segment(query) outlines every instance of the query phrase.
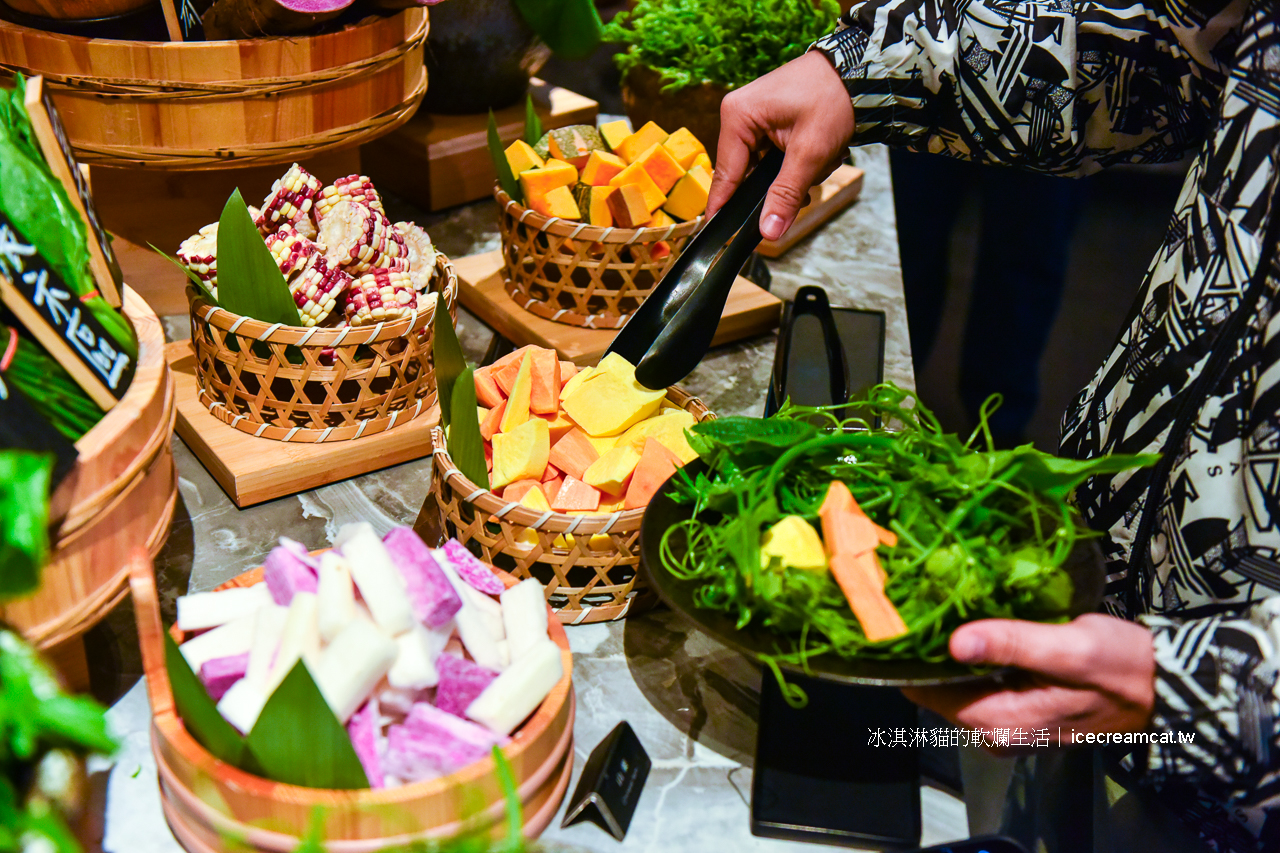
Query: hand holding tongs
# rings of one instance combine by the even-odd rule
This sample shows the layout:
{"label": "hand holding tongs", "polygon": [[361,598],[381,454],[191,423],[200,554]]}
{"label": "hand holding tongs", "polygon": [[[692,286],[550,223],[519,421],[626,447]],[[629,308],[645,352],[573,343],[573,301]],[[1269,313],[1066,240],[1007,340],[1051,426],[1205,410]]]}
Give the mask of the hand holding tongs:
{"label": "hand holding tongs", "polygon": [[683,379],[695,368],[709,348],[737,274],[761,240],[759,220],[768,189],[780,172],[784,153],[772,146],[723,206],[694,237],[615,338],[606,352],[616,352],[637,366],[636,379],[648,389],[663,389]]}

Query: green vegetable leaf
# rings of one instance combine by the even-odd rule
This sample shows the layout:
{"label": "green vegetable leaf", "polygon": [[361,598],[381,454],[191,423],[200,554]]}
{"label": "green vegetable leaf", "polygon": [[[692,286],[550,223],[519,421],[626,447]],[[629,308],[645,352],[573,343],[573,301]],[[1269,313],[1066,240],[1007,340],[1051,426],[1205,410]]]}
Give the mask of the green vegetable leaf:
{"label": "green vegetable leaf", "polygon": [[1032,450],[1015,455],[1013,464],[1018,464],[1018,470],[1011,481],[1056,499],[1065,499],[1080,484],[1094,475],[1121,472],[1132,468],[1147,467],[1155,464],[1160,458],[1159,454],[1116,454],[1089,459],[1080,460],[1055,457]]}
{"label": "green vegetable leaf", "polygon": [[302,326],[301,319],[284,277],[253,222],[238,188],[231,194],[220,217],[217,242],[219,281],[219,302],[227,311],[271,324],[278,323],[291,326]]}
{"label": "green vegetable leaf", "polygon": [[41,572],[48,555],[49,490],[54,459],[51,454],[0,450],[0,596],[13,597],[29,593],[39,585]]}
{"label": "green vegetable leaf", "polygon": [[512,769],[500,747],[495,745],[492,750],[496,771],[504,796],[505,810],[507,821],[507,832],[499,849],[503,853],[520,853],[525,849],[523,831],[522,808]]}
{"label": "green vegetable leaf", "polygon": [[452,405],[454,385],[467,366],[452,320],[442,301],[437,303],[433,327],[433,361],[439,401],[441,409],[441,422],[446,428],[452,424]]}
{"label": "green vegetable leaf", "polygon": [[4,685],[0,697],[0,737],[0,754],[11,755],[23,761],[33,759],[42,748],[68,746],[106,754],[115,752],[116,744],[106,728],[105,709],[87,697],[73,697],[64,693],[53,673],[32,647],[12,631],[0,630],[0,684]]}
{"label": "green vegetable leaf", "polygon": [[[469,367],[463,371],[454,385],[452,393],[452,410],[459,415],[449,427],[448,444],[450,457],[463,475],[482,488],[489,489],[488,473],[484,455],[484,444],[476,415],[477,403],[475,394],[474,371]],[[466,413],[472,413],[469,418]]]}
{"label": "green vegetable leaf", "polygon": [[299,661],[271,695],[247,739],[249,749],[267,777],[280,782],[314,788],[347,790],[369,787],[369,782],[347,732],[327,704],[303,662]]}
{"label": "green vegetable leaf", "polygon": [[171,636],[165,632],[165,652],[166,666],[177,712],[188,732],[215,757],[233,766],[242,767],[246,756],[246,743],[244,738],[222,717],[201,681],[193,671]]}
{"label": "green vegetable leaf", "polygon": [[731,89],[742,86],[805,53],[811,43],[834,30],[840,6],[832,0],[684,0],[640,0],[628,11],[619,12],[603,30],[602,39],[628,46],[614,60],[624,76],[634,67],[649,67],[663,78],[665,92],[710,82]]}
{"label": "green vegetable leaf", "polygon": [[751,447],[785,448],[799,443],[817,434],[817,428],[807,421],[787,419],[766,419],[737,416],[732,416],[702,421],[690,428],[692,432],[714,445],[722,445],[741,453]]}
{"label": "green vegetable leaf", "polygon": [[557,54],[567,59],[581,59],[590,55],[601,42],[602,23],[593,0],[514,0],[514,5],[529,26]]}
{"label": "green vegetable leaf", "polygon": [[531,92],[526,96],[526,118],[523,138],[525,142],[534,147],[543,135],[543,127],[539,116],[536,111]]}
{"label": "green vegetable leaf", "polygon": [[499,184],[503,190],[510,198],[518,203],[523,203],[523,196],[518,182],[506,157],[493,112],[490,109],[487,133],[488,148],[492,159]]}

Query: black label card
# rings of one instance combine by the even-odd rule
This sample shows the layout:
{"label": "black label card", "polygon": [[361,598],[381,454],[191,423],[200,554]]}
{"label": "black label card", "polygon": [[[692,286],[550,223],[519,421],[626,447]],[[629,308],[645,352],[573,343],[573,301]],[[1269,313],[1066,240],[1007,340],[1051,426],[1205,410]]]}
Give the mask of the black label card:
{"label": "black label card", "polygon": [[137,366],[129,355],[117,350],[113,340],[94,315],[81,304],[78,297],[16,228],[4,213],[0,210],[0,298],[26,328],[58,361],[99,405],[107,410],[123,397]]}
{"label": "black label card", "polygon": [[620,841],[625,837],[651,767],[651,761],[630,725],[623,720],[591,753],[562,823],[562,828],[586,820],[599,826]]}

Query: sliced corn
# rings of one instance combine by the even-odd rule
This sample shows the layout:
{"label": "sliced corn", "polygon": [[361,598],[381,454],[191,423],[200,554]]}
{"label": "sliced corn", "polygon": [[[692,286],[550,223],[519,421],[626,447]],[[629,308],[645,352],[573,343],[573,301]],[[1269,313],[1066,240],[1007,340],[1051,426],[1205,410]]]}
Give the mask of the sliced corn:
{"label": "sliced corn", "polygon": [[321,254],[319,245],[303,236],[292,226],[283,226],[276,232],[266,237],[266,244],[282,273],[287,279],[304,270],[314,258]]}
{"label": "sliced corn", "polygon": [[349,323],[353,326],[369,325],[377,322],[392,321],[407,317],[418,307],[415,289],[408,273],[377,268],[369,271],[359,277],[346,292],[344,312]]}
{"label": "sliced corn", "polygon": [[437,253],[427,233],[424,229],[412,222],[397,222],[393,227],[402,238],[406,248],[407,271],[416,289],[420,292],[429,290],[436,263]]}
{"label": "sliced corn", "polygon": [[368,177],[361,175],[352,175],[335,180],[333,184],[323,189],[314,207],[317,219],[322,220],[339,201],[352,201],[363,205],[385,215],[382,200]]}
{"label": "sliced corn", "polygon": [[189,270],[199,277],[217,298],[217,241],[218,223],[213,223],[203,227],[195,234],[183,241],[177,252],[178,259]]}
{"label": "sliced corn", "polygon": [[345,272],[329,265],[323,256],[315,254],[308,265],[290,281],[289,287],[305,326],[316,326],[325,320],[336,308],[338,299],[353,286],[353,278]]}
{"label": "sliced corn", "polygon": [[273,186],[263,205],[256,224],[261,232],[273,232],[283,225],[293,224],[309,214],[323,187],[320,180],[295,163],[286,172]]}
{"label": "sliced corn", "polygon": [[381,266],[402,273],[407,264],[395,264],[396,259],[406,259],[407,253],[403,237],[392,229],[390,222],[380,213],[353,201],[339,201],[321,221],[318,240],[325,248],[325,254],[331,265],[342,267],[355,276]]}

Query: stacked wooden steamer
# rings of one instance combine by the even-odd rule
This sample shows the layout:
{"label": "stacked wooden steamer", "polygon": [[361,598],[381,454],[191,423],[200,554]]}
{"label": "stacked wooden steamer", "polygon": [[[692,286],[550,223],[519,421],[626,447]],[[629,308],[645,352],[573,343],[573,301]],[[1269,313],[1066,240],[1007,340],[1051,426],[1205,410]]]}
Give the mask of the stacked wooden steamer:
{"label": "stacked wooden steamer", "polygon": [[[371,853],[416,840],[447,837],[464,830],[502,834],[505,802],[491,757],[477,761],[450,775],[391,788],[352,790],[321,790],[274,782],[221,763],[190,736],[177,714],[164,660],[164,642],[154,581],[149,562],[139,553],[133,562],[131,579],[152,714],[152,743],[160,779],[161,801],[168,823],[182,846],[193,853],[221,851],[227,838],[235,838],[248,851],[292,853],[311,830],[317,809],[321,810],[324,848],[335,853]],[[566,792],[572,770],[575,699],[572,684],[572,657],[562,625],[549,619],[549,636],[561,652],[563,676],[530,717],[514,732],[503,752],[510,764],[523,808],[525,837],[536,837],[549,825]],[[264,580],[261,566],[220,586],[218,590],[252,586]],[[502,584],[509,589],[519,581],[499,571]],[[174,626],[173,637],[179,644],[187,638]]]}
{"label": "stacked wooden steamer", "polygon": [[34,595],[0,606],[0,620],[16,628],[54,661],[73,688],[88,688],[81,636],[104,617],[127,594],[128,553],[141,543],[154,557],[167,538],[177,494],[177,482],[170,442],[175,415],[173,379],[163,357],[164,335],[158,318],[135,292],[125,287],[123,311],[138,335],[139,356],[135,375],[124,397],[76,445],[79,455],[74,468],[53,498],[54,507],[68,507],[65,516],[56,524],[51,543],[51,559],[43,571],[41,587]]}
{"label": "stacked wooden steamer", "polygon": [[652,122],[631,133],[625,121],[614,121],[597,128],[579,125],[549,131],[535,147],[519,140],[506,150],[507,160],[524,196],[522,205],[497,186],[506,289],[516,303],[533,314],[560,323],[594,329],[620,329],[655,286],[689,238],[701,227],[712,174],[712,164],[702,144],[684,127],[670,134]]}
{"label": "stacked wooden steamer", "polygon": [[376,17],[325,35],[173,43],[81,38],[0,22],[0,68],[44,76],[79,162],[93,165],[154,167],[186,170],[283,163],[358,144],[384,134],[408,120],[425,94],[427,82],[423,53],[428,27],[426,8],[414,7],[387,17]]}
{"label": "stacked wooden steamer", "polygon": [[[458,284],[450,261],[433,247],[425,231],[412,222],[390,223],[373,184],[365,176],[351,175],[327,185],[294,163],[273,187],[261,210],[250,208],[260,232],[287,281],[304,326],[271,324],[231,313],[209,302],[201,290],[188,287],[199,398],[212,414],[238,430],[257,437],[309,443],[349,440],[378,434],[429,412],[437,401],[432,354],[432,322],[441,301],[453,318]],[[210,224],[181,244],[178,259],[217,296],[217,224]]]}
{"label": "stacked wooden steamer", "polygon": [[[422,513],[441,514],[450,534],[474,549],[482,559],[521,578],[535,578],[543,584],[549,605],[563,624],[581,624],[620,619],[649,610],[658,599],[638,573],[640,526],[649,498],[674,470],[696,457],[683,434],[688,425],[715,417],[701,401],[673,385],[663,397],[636,384],[633,367],[618,355],[607,356],[598,366],[578,371],[570,362],[558,362],[556,353],[530,345],[476,372],[476,387],[492,490],[482,489],[460,471],[449,456],[444,430],[433,430],[433,486]],[[546,421],[544,441],[551,452],[534,451],[512,463],[504,458],[503,440],[519,449],[529,424],[543,431],[538,421]],[[607,373],[612,376],[598,387],[586,383]],[[594,408],[603,418],[586,417],[583,408]],[[525,415],[512,422],[513,407]]]}

